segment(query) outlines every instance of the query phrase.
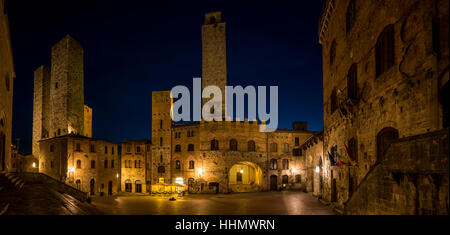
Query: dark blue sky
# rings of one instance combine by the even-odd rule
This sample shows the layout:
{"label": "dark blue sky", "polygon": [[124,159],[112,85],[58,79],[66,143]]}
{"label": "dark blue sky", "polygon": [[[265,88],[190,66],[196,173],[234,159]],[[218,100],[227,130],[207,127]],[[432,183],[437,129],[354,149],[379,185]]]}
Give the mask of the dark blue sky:
{"label": "dark blue sky", "polygon": [[35,1],[9,0],[9,12],[16,76],[14,84],[13,138],[21,138],[21,153],[31,153],[33,95],[33,71],[42,64],[50,66],[51,47],[67,34],[72,35],[85,48],[85,103],[93,108],[93,136],[97,138],[118,142],[126,139],[151,138],[151,91],[169,90],[176,85],[192,86],[192,77],[201,77],[201,26],[204,22],[204,13],[221,10],[223,18],[227,23],[227,68],[229,85],[279,85],[279,128],[291,128],[292,121],[307,121],[310,130],[321,130],[323,126],[322,103],[322,71],[321,46],[318,42],[317,29],[323,1],[190,1],[168,1],[164,3],[153,1],[74,1]]}

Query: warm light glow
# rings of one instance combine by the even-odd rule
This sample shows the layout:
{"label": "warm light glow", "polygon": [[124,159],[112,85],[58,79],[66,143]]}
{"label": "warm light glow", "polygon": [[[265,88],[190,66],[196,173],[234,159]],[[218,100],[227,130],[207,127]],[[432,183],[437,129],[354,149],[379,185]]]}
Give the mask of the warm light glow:
{"label": "warm light glow", "polygon": [[73,168],[72,166],[69,170],[70,173],[74,172],[75,170],[74,166]]}
{"label": "warm light glow", "polygon": [[198,170],[198,175],[200,175],[201,176],[203,172],[203,170],[204,169],[200,168]]}
{"label": "warm light glow", "polygon": [[297,169],[296,168],[292,168],[292,173],[296,173]]}
{"label": "warm light glow", "polygon": [[319,173],[320,171],[319,165],[318,167],[317,165],[315,169],[316,173]]}
{"label": "warm light glow", "polygon": [[36,163],[34,161],[32,164],[33,169],[34,168],[36,167]]}
{"label": "warm light glow", "polygon": [[243,168],[242,170],[241,168],[240,173],[243,174],[244,172]]}
{"label": "warm light glow", "polygon": [[175,179],[175,183],[179,184],[184,185],[184,181],[182,177],[178,177]]}
{"label": "warm light glow", "polygon": [[116,177],[117,178],[119,178],[119,174],[117,172]]}

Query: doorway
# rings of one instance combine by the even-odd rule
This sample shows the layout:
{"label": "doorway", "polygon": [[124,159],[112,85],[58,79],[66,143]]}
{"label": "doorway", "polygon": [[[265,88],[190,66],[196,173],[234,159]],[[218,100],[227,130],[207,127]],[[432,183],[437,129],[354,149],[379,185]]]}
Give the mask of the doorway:
{"label": "doorway", "polygon": [[108,194],[109,196],[112,195],[112,189],[113,185],[112,187],[112,181],[109,181],[108,184]]}
{"label": "doorway", "polygon": [[142,191],[142,184],[140,180],[137,180],[135,183],[135,192],[137,193],[141,193]]}
{"label": "doorway", "polygon": [[93,179],[91,179],[90,184],[90,195],[94,195],[95,193],[95,180]]}
{"label": "doorway", "polygon": [[270,190],[272,191],[276,191],[277,189],[277,176],[275,175],[271,175],[270,178]]}

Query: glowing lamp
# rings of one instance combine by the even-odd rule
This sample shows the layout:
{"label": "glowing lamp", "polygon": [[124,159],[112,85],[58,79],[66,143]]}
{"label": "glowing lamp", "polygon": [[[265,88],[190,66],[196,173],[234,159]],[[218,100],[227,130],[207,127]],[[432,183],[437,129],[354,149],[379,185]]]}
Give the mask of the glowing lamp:
{"label": "glowing lamp", "polygon": [[34,168],[36,168],[36,163],[34,161],[32,164],[33,169]]}
{"label": "glowing lamp", "polygon": [[70,173],[74,172],[75,170],[74,166],[73,168],[72,166],[69,170]]}
{"label": "glowing lamp", "polygon": [[244,172],[243,168],[242,170],[241,168],[240,173],[243,174]]}
{"label": "glowing lamp", "polygon": [[318,167],[317,165],[315,169],[316,173],[319,173],[320,171],[319,165]]}
{"label": "glowing lamp", "polygon": [[198,170],[198,175],[202,175],[203,171],[202,167],[201,169],[200,167]]}

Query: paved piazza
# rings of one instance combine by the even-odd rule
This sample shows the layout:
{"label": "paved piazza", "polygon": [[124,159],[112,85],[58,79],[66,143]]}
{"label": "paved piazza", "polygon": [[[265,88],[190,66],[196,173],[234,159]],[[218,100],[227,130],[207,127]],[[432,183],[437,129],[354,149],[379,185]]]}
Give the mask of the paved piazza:
{"label": "paved piazza", "polygon": [[252,193],[230,194],[202,195],[189,195],[179,198],[175,201],[169,201],[169,197],[155,196],[121,196],[106,198],[94,198],[92,202],[94,206],[105,214],[119,214],[123,215],[130,214],[157,214],[172,215],[176,214],[191,215],[240,215],[253,214],[306,215],[328,215],[335,214],[331,209],[323,205],[314,197],[307,193],[296,191],[287,191],[283,192],[270,192]]}

